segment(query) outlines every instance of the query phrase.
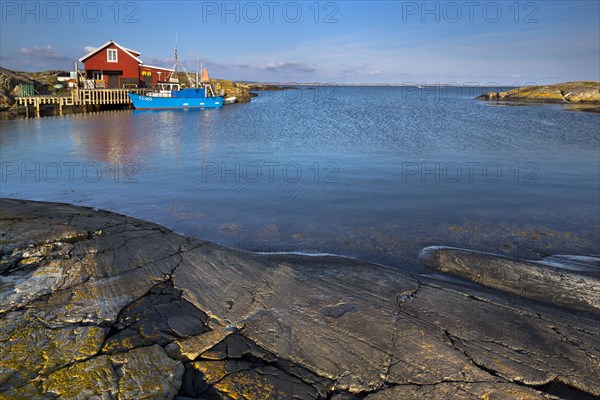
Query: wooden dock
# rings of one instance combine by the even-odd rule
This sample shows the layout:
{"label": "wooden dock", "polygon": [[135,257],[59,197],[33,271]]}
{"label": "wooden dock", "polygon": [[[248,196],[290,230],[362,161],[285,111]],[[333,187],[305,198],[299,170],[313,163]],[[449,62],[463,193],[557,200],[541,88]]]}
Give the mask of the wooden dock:
{"label": "wooden dock", "polygon": [[68,106],[88,106],[111,105],[123,105],[132,104],[127,94],[129,92],[141,94],[147,93],[149,89],[78,89],[72,91],[70,95],[61,95],[63,96],[54,95],[17,96],[16,100],[17,104],[25,107],[26,116],[29,116],[29,108],[33,106],[36,117],[40,117],[40,113],[42,105],[50,105],[58,107],[60,116],[63,112],[63,107]]}

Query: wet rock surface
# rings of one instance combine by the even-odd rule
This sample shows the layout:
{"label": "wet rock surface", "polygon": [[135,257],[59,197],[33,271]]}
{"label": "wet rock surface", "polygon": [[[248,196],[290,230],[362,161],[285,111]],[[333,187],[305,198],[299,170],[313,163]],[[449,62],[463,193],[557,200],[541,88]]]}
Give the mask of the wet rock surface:
{"label": "wet rock surface", "polygon": [[[357,260],[328,256],[270,255],[245,252],[178,235],[158,225],[107,212],[59,204],[2,199],[0,203],[0,397],[11,399],[31,398],[192,399],[360,399],[445,398],[524,399],[569,398],[585,399],[600,395],[600,325],[593,290],[582,296],[569,286],[571,282],[596,282],[598,261],[592,257],[559,256],[533,263],[440,248],[430,249],[424,260],[435,268],[482,284],[459,280],[444,274],[417,275]],[[511,272],[501,279],[514,279],[521,285],[515,294],[510,281],[498,284],[491,266]],[[534,289],[539,277],[547,278],[545,290],[557,296],[540,296]],[[561,279],[549,279],[559,271]]]}

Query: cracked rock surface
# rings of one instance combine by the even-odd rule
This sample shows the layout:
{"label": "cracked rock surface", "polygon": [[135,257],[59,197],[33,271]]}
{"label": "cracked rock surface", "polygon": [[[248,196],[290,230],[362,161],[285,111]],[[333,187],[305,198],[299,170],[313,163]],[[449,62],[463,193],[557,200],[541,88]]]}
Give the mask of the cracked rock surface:
{"label": "cracked rock surface", "polygon": [[[173,233],[163,227],[112,213],[61,204],[1,199],[0,204],[0,399],[327,399],[338,400],[363,399],[585,399],[600,395],[600,328],[596,286],[598,270],[597,258],[558,256],[536,264],[500,258],[430,249],[423,261],[440,270],[481,284],[431,275],[415,275],[363,261],[330,256],[269,255],[238,251]],[[506,267],[508,272],[500,277],[493,272]]]}

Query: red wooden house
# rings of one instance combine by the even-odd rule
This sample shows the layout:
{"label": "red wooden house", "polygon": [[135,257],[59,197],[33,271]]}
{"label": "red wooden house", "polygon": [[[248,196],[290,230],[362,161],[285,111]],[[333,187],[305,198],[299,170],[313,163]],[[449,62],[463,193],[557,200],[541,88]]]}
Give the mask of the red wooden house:
{"label": "red wooden house", "polygon": [[158,81],[167,81],[175,70],[159,67],[144,64],[140,58],[141,53],[124,47],[111,40],[79,59],[80,62],[84,64],[84,75],[87,80],[94,82],[94,87],[120,88],[127,87],[151,87],[156,85]]}

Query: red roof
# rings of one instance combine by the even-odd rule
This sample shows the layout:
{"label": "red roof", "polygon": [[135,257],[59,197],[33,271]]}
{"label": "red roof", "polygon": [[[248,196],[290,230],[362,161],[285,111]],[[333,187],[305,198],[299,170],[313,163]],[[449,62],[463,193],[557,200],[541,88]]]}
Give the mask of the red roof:
{"label": "red roof", "polygon": [[143,63],[138,57],[142,54],[137,51],[126,48],[111,40],[92,51],[87,54],[78,60],[83,63],[86,60],[102,50],[112,44],[113,44],[137,61],[141,64]]}

